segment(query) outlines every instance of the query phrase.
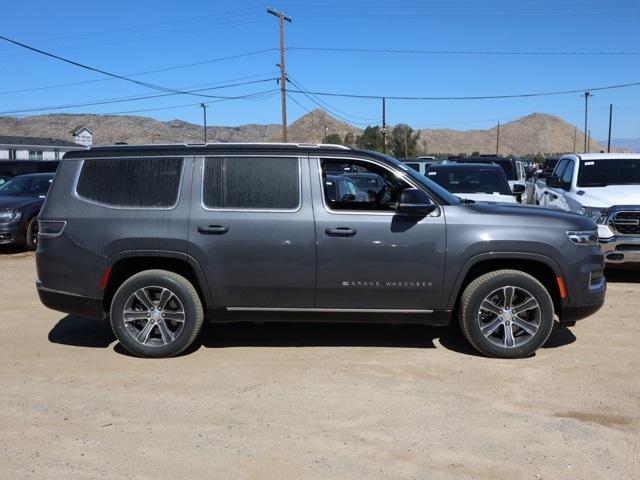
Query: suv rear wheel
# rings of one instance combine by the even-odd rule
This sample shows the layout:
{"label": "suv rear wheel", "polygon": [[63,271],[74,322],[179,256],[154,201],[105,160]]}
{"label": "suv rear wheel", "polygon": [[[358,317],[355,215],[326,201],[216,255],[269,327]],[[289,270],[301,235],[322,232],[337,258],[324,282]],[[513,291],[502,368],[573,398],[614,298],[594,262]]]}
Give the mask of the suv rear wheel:
{"label": "suv rear wheel", "polygon": [[523,272],[515,270],[498,270],[481,276],[470,283],[465,290],[461,299],[459,319],[462,330],[469,343],[480,352],[490,357],[512,358],[525,357],[531,355],[546,342],[553,328],[553,303],[548,291],[537,279]]}
{"label": "suv rear wheel", "polygon": [[111,325],[116,336],[122,345],[130,352],[136,355],[146,357],[170,357],[178,354],[190,346],[199,334],[203,324],[204,316],[202,304],[195,288],[186,278],[172,272],[161,270],[147,270],[134,275],[125,281],[115,293],[111,306]]}

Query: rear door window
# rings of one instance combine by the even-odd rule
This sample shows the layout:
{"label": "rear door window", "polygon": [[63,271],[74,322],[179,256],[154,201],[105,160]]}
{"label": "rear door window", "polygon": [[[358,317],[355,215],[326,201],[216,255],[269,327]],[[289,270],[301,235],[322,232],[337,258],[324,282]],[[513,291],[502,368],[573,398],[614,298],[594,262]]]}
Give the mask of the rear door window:
{"label": "rear door window", "polygon": [[87,159],[83,161],[76,188],[76,192],[79,197],[87,200],[108,206],[126,208],[171,208],[177,204],[184,160],[183,158],[148,158]]}
{"label": "rear door window", "polygon": [[213,209],[287,210],[297,209],[300,205],[300,172],[299,159],[295,157],[206,157],[204,167],[202,200],[205,207]]}

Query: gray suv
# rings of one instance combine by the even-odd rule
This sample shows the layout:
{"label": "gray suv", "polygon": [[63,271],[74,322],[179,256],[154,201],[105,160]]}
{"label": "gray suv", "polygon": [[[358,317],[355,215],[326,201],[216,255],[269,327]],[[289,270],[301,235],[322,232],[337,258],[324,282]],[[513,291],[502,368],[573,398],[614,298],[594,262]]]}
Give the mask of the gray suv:
{"label": "gray suv", "polygon": [[[222,322],[249,318],[270,319],[405,322],[444,326],[456,317],[467,340],[480,352],[494,357],[520,357],[530,355],[546,341],[554,326],[554,313],[567,325],[596,312],[603,304],[606,286],[595,224],[584,216],[541,208],[462,201],[401,162],[378,153],[324,145],[264,144],[220,144],[212,145],[116,146],[66,153],[39,217],[39,241],[37,253],[38,293],[45,306],[64,312],[109,319],[120,344],[138,356],[163,357],[179,354],[197,338],[205,319]],[[353,176],[377,178],[376,188],[359,187]],[[335,188],[344,174],[345,188]]]}

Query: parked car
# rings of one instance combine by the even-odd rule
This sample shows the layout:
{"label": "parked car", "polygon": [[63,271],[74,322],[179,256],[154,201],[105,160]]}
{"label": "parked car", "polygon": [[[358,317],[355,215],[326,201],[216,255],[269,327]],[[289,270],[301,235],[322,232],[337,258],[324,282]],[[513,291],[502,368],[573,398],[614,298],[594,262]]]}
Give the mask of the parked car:
{"label": "parked car", "polygon": [[488,155],[482,155],[475,157],[449,157],[448,163],[452,162],[463,163],[472,163],[495,164],[503,168],[508,180],[511,190],[515,192],[514,187],[516,184],[523,185],[526,190],[527,182],[527,178],[523,162],[514,157],[503,157]]}
{"label": "parked car", "polygon": [[17,176],[0,186],[0,244],[16,244],[23,245],[32,250],[36,249],[38,238],[38,229],[37,218],[54,176],[51,172],[41,174],[32,174]]}
{"label": "parked car", "polygon": [[561,157],[552,174],[539,190],[539,204],[546,207],[579,213],[597,222],[600,243],[607,264],[635,264],[640,268],[640,154],[601,154],[566,155]]}
{"label": "parked car", "polygon": [[[567,326],[601,308],[606,289],[595,223],[585,216],[515,205],[464,202],[403,163],[379,153],[334,146],[282,144],[211,144],[199,145],[97,147],[65,154],[39,217],[40,241],[36,257],[39,297],[46,306],[64,312],[109,319],[120,344],[137,356],[164,357],[178,354],[194,342],[206,317],[211,321],[290,319],[322,318],[331,321],[406,322],[443,326],[456,318],[470,344],[486,355],[511,358],[529,355],[546,342],[554,325],[554,313]],[[383,194],[352,199],[332,194],[331,182],[350,178],[331,173],[335,163],[363,173],[373,173],[384,179]]]}
{"label": "parked car", "polygon": [[[516,197],[511,191],[504,171],[500,166],[491,164],[481,164],[451,163],[450,164],[432,165],[427,171],[427,177],[447,190],[461,198],[476,201],[487,201],[507,203],[517,203]],[[524,187],[516,186],[518,190],[524,191]]]}
{"label": "parked car", "polygon": [[59,164],[59,160],[0,160],[0,175],[11,178],[16,176],[34,173],[55,173],[56,170]]}
{"label": "parked car", "polygon": [[380,175],[373,173],[348,173],[344,175],[353,181],[358,189],[363,192],[366,192],[369,196],[374,197],[379,194],[385,185],[385,180]]}
{"label": "parked car", "polygon": [[435,157],[419,157],[417,158],[406,158],[400,159],[405,165],[413,169],[423,175],[425,175],[427,170],[430,166],[438,163]]}

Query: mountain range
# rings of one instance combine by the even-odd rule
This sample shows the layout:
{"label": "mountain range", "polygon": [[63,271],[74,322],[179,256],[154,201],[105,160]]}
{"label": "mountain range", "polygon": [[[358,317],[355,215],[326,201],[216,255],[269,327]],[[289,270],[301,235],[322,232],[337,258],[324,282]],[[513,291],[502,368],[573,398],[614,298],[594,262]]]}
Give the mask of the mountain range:
{"label": "mountain range", "polygon": [[[94,144],[112,144],[118,142],[133,144],[174,143],[203,143],[203,127],[177,119],[165,122],[146,117],[85,114],[51,114],[21,118],[0,117],[0,134],[48,137],[72,141],[71,131],[85,124],[94,132]],[[535,113],[500,125],[500,154],[550,154],[583,150],[584,134],[559,117],[540,113]],[[497,128],[484,130],[424,129],[419,130],[418,153],[496,153]],[[363,133],[361,129],[333,117],[320,108],[301,117],[288,127],[288,140],[292,142],[311,143],[321,143],[326,134],[338,134],[342,139],[349,132],[355,137]],[[239,126],[208,126],[207,131],[207,142],[280,142],[281,130],[279,124],[247,124]],[[589,151],[599,151],[606,148],[592,138]]]}

